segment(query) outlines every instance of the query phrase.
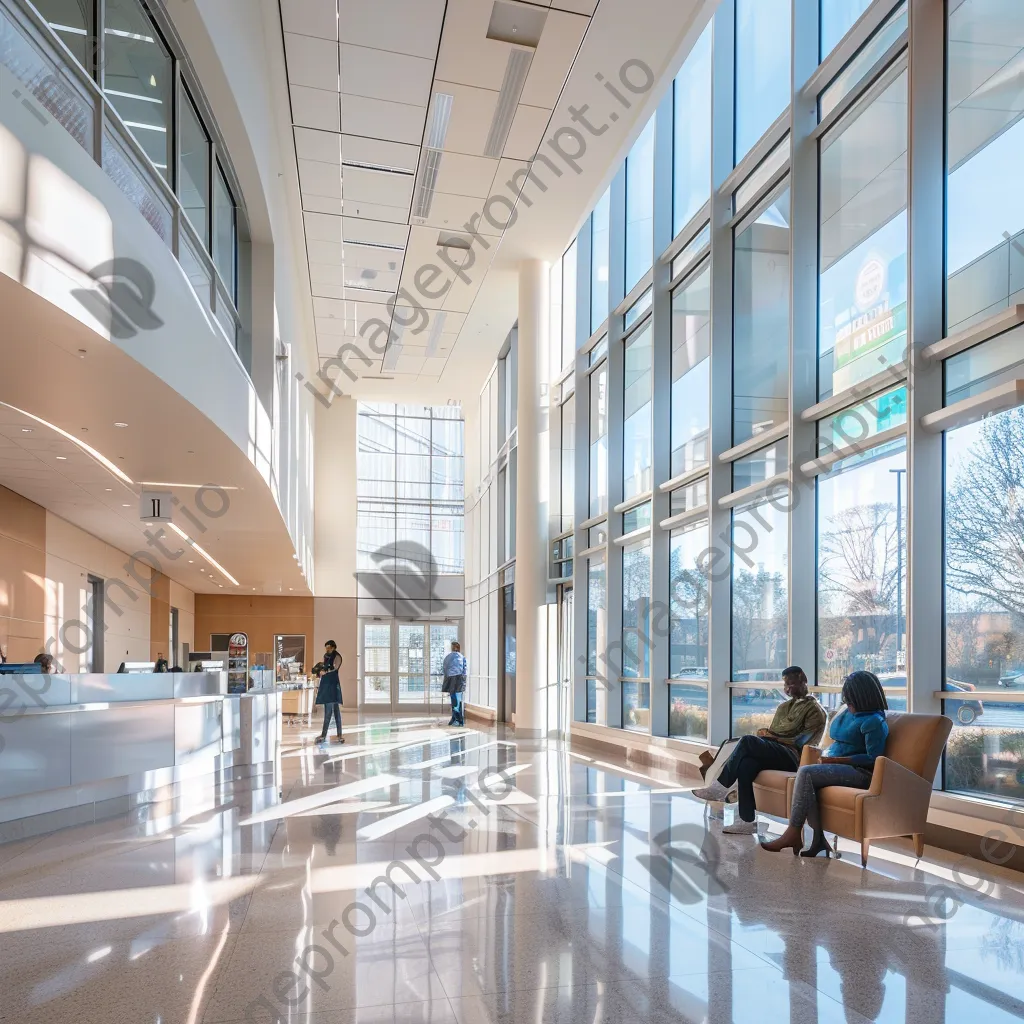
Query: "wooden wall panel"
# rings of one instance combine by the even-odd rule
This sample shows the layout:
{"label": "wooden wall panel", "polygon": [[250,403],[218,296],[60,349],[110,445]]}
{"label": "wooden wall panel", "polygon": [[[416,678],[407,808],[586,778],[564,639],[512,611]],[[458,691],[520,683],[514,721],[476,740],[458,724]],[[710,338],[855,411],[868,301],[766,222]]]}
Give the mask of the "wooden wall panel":
{"label": "wooden wall panel", "polygon": [[253,653],[272,654],[274,634],[293,634],[306,636],[307,670],[319,659],[320,651],[315,643],[314,630],[314,599],[310,597],[296,597],[224,595],[197,594],[195,596],[195,650],[209,651],[211,634],[245,632],[249,639],[250,662]]}
{"label": "wooden wall panel", "polygon": [[0,641],[10,662],[30,662],[44,647],[46,555],[46,510],[14,492],[0,486]]}

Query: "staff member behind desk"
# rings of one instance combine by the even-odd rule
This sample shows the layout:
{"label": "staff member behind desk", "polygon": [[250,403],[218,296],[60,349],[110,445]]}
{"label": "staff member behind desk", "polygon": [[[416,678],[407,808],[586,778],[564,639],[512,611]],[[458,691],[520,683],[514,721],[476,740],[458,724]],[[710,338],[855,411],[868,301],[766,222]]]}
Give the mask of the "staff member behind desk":
{"label": "staff member behind desk", "polygon": [[739,818],[722,830],[728,834],[756,834],[756,812],[753,783],[758,774],[765,770],[795,771],[799,765],[802,747],[822,733],[826,722],[826,712],[817,699],[809,695],[806,675],[797,665],[783,670],[783,689],[788,699],[779,705],[769,728],[759,730],[756,736],[748,735],[735,742],[732,752],[718,776],[709,786],[693,790],[694,797],[709,801],[724,801],[734,784],[738,787]]}
{"label": "staff member behind desk", "polygon": [[465,726],[464,703],[464,693],[466,684],[467,664],[466,658],[462,654],[459,641],[451,641],[451,652],[445,657],[442,668],[444,679],[441,692],[451,694],[452,716],[448,726]]}
{"label": "staff member behind desk", "polygon": [[332,712],[335,720],[338,742],[343,744],[341,711],[342,697],[339,672],[342,662],[342,658],[334,641],[328,641],[325,645],[325,652],[322,664],[323,671],[319,681],[315,703],[324,706],[324,720],[321,734],[317,742],[322,744],[326,742]]}

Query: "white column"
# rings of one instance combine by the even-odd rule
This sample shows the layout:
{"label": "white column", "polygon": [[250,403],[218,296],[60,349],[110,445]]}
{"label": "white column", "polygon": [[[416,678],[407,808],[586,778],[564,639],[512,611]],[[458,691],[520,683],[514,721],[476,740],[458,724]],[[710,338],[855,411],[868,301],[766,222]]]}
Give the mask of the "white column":
{"label": "white column", "polygon": [[557,691],[556,680],[548,678],[547,631],[548,576],[547,535],[549,498],[548,391],[548,264],[538,260],[527,260],[520,263],[518,319],[518,385],[515,596],[516,604],[516,736],[540,737],[555,727],[549,708]]}

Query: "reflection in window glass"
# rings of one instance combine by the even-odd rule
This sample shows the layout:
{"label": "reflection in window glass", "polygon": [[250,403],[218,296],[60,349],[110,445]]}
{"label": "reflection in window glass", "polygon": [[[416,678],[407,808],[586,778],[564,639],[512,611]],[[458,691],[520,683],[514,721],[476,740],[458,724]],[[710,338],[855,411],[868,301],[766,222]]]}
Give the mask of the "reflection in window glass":
{"label": "reflection in window glass", "polygon": [[178,195],[190,223],[205,247],[209,246],[208,208],[210,191],[210,153],[209,140],[189,97],[182,86],[180,94],[179,139],[179,170]]}
{"label": "reflection in window glass", "polygon": [[757,483],[761,483],[786,471],[789,467],[789,439],[783,439],[765,448],[736,460],[733,464],[733,490],[737,491]]}
{"label": "reflection in window glass", "polygon": [[819,423],[818,428],[818,455],[826,454],[836,449],[858,443],[894,427],[905,425],[907,417],[907,398],[906,387],[902,386],[847,409]]}
{"label": "reflection in window glass", "polygon": [[708,680],[708,666],[709,592],[707,570],[707,556],[701,557],[709,548],[709,527],[707,519],[703,520],[670,533],[669,595],[671,624],[669,676],[674,679],[695,678]]}
{"label": "reflection in window glass", "polygon": [[592,372],[590,378],[590,470],[589,474],[590,486],[590,516],[595,516],[606,512],[608,507],[608,452],[607,433],[608,427],[607,404],[607,362],[598,369]]}
{"label": "reflection in window glass", "polygon": [[949,405],[966,398],[975,396],[1001,384],[1024,377],[1024,327],[1018,327],[972,348],[949,359],[945,364],[945,403]]}
{"label": "reflection in window glass", "polygon": [[[1018,554],[1024,546],[1020,507],[1024,486],[1024,409],[1017,408],[946,433],[945,555],[945,607],[946,689],[964,692],[974,688],[1019,690],[1024,684],[1024,564]],[[1024,708],[1016,704],[980,704],[966,697],[944,701],[944,712],[956,722],[946,753],[946,789],[1024,800]]]}
{"label": "reflection in window glass", "polygon": [[213,253],[215,264],[232,300],[235,301],[236,287],[236,213],[235,204],[221,168],[218,165],[215,179],[214,198],[214,228]]}
{"label": "reflection in window glass", "polygon": [[673,237],[677,234],[701,208],[710,196],[711,149],[712,25],[710,21],[688,56],[674,82]]}
{"label": "reflection in window glass", "polygon": [[92,0],[37,0],[34,5],[52,29],[84,69],[91,72],[94,58],[93,4]]}
{"label": "reflection in window glass", "polygon": [[670,514],[673,516],[708,505],[708,476],[705,475],[693,483],[672,491],[670,497]]}
{"label": "reflection in window glass", "polygon": [[830,472],[818,477],[818,682],[838,686],[851,671],[866,669],[883,677],[906,671],[906,459],[905,440],[839,462]]}
{"label": "reflection in window glass", "polygon": [[598,201],[592,215],[591,305],[590,335],[596,331],[608,316],[609,308],[609,250],[610,186]]}
{"label": "reflection in window glass", "polygon": [[733,445],[787,421],[790,312],[790,197],[788,188],[762,212],[740,226],[737,231],[735,247],[733,382],[734,389]]}
{"label": "reflection in window glass", "polygon": [[785,511],[786,501],[773,504],[766,502],[736,510],[733,519],[732,622],[732,679],[738,682],[781,679],[781,671],[787,664],[788,636],[788,517]]}
{"label": "reflection in window glass", "polygon": [[575,240],[563,256],[562,289],[562,309],[563,321],[561,335],[561,370],[571,364],[575,356],[577,311],[576,306],[577,271],[577,244]]}
{"label": "reflection in window glass", "polygon": [[673,293],[672,304],[671,476],[676,476],[707,464],[709,455],[710,403],[710,269],[706,268],[690,281]]}
{"label": "reflection in window glass", "polygon": [[622,520],[622,534],[626,535],[638,530],[650,527],[652,519],[652,505],[649,500],[623,513]]}
{"label": "reflection in window glass", "polygon": [[652,332],[649,324],[640,329],[625,342],[624,363],[623,487],[623,500],[652,489]]}
{"label": "reflection in window glass", "polygon": [[576,427],[575,404],[575,396],[572,396],[561,405],[561,463],[560,468],[561,490],[561,515],[560,532],[570,529],[573,525],[575,484],[575,431]]}
{"label": "reflection in window glass", "polygon": [[[607,724],[606,699],[608,682],[599,671],[601,657],[607,649],[607,615],[606,564],[604,555],[592,556],[588,561],[587,589],[588,627],[587,656],[587,675],[593,682],[593,700],[588,695],[587,721],[598,724]],[[588,684],[588,694],[591,688]]]}
{"label": "reflection in window glass", "polygon": [[[760,729],[770,728],[777,706],[787,699],[782,689],[769,688],[752,688],[736,689],[731,692],[731,714],[732,722],[730,736],[737,737],[753,734]],[[767,671],[746,673],[753,680],[776,678]]]}
{"label": "reflection in window glass", "polygon": [[105,10],[104,47],[104,91],[125,125],[157,169],[167,180],[171,148],[171,98],[172,64],[170,55],[145,11],[136,0],[107,0]]}
{"label": "reflection in window glass", "polygon": [[854,385],[903,359],[907,342],[907,72],[902,74],[853,120],[823,140],[821,162],[820,234],[819,399],[823,399]]}
{"label": "reflection in window glass", "polygon": [[735,163],[739,162],[789,105],[791,86],[791,0],[736,0]]}
{"label": "reflection in window glass", "polygon": [[707,740],[708,707],[708,692],[707,683],[670,682],[668,686],[669,694],[669,712],[668,735],[677,738]]}
{"label": "reflection in window glass", "polygon": [[824,59],[834,48],[861,15],[871,4],[874,0],[821,0],[820,21],[820,58]]}
{"label": "reflection in window glass", "polygon": [[[650,566],[651,542],[648,538],[624,546],[622,557],[622,678],[627,681],[622,682],[623,728],[650,731]],[[631,682],[631,680],[649,680],[646,682]]]}
{"label": "reflection in window glass", "polygon": [[948,4],[947,241],[947,331],[951,333],[1010,305],[1024,301],[1024,191],[1020,187],[1020,169],[1024,164],[1024,92],[1020,87],[1020,70],[1024,52],[1024,30],[1019,5],[1003,0],[967,0],[959,4]]}
{"label": "reflection in window glass", "polygon": [[625,290],[627,295],[652,266],[653,256],[654,166],[655,120],[652,116],[631,149],[626,162],[626,221]]}

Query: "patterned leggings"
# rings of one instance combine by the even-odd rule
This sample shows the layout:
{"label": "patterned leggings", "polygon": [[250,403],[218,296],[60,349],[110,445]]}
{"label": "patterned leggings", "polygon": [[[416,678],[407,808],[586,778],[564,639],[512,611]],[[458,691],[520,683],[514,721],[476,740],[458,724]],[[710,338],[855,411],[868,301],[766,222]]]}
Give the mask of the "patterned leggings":
{"label": "patterned leggings", "polygon": [[819,789],[831,786],[840,786],[861,789],[869,788],[871,781],[871,771],[844,764],[819,764],[800,767],[797,773],[793,795],[790,820],[790,825],[800,828],[807,822],[817,832],[821,832],[821,826],[817,793]]}

